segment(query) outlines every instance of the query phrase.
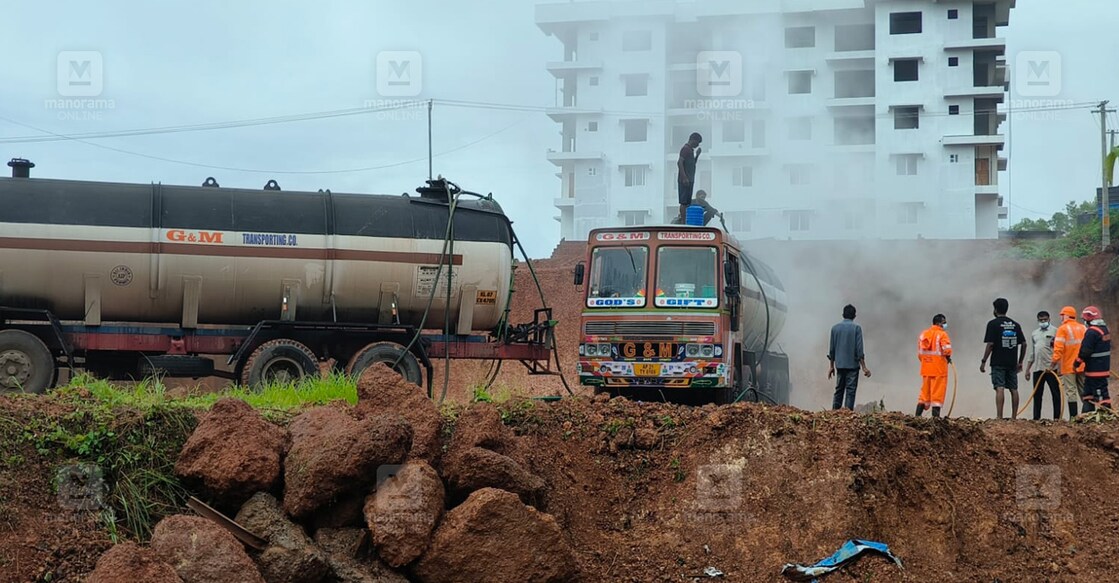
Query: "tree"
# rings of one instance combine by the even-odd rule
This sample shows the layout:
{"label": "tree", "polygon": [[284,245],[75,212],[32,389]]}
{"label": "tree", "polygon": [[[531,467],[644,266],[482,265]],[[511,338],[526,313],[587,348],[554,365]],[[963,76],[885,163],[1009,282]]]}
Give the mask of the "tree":
{"label": "tree", "polygon": [[1041,218],[1035,219],[1026,218],[1019,221],[1013,226],[1011,227],[1011,231],[1052,231],[1051,222]]}

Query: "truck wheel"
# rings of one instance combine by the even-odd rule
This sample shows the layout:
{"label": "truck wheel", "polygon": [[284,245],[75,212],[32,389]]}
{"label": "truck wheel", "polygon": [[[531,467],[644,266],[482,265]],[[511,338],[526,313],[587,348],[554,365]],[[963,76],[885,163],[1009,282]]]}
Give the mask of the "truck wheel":
{"label": "truck wheel", "polygon": [[56,377],[56,368],[53,355],[47,346],[36,336],[23,330],[0,330],[0,392],[22,392],[40,394],[53,385]]}
{"label": "truck wheel", "polygon": [[407,381],[418,386],[422,384],[422,375],[420,365],[414,355],[406,351],[403,346],[392,342],[376,342],[368,345],[357,352],[350,360],[346,368],[346,373],[356,379],[369,367],[378,362],[384,363],[395,370]]}
{"label": "truck wheel", "polygon": [[258,388],[269,383],[294,383],[308,376],[317,376],[319,372],[318,359],[310,349],[301,343],[288,339],[274,339],[261,345],[245,360],[240,377],[241,384],[247,387]]}

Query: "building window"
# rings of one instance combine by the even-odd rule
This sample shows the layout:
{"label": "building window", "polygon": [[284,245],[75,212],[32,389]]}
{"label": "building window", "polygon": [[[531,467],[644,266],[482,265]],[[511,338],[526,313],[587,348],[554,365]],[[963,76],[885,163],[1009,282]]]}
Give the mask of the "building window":
{"label": "building window", "polygon": [[837,25],[835,28],[835,36],[834,47],[836,52],[875,50],[875,28],[873,24],[856,24],[854,25]]}
{"label": "building window", "polygon": [[918,166],[921,155],[915,154],[896,155],[896,172],[898,176],[914,176],[918,174]]}
{"label": "building window", "polygon": [[589,40],[591,41],[595,41],[599,40],[599,32],[595,31],[596,32],[590,32],[589,35]]}
{"label": "building window", "polygon": [[747,211],[736,211],[734,212],[728,212],[724,213],[728,222],[728,226],[732,232],[744,233],[752,231],[752,224],[753,212]]}
{"label": "building window", "polygon": [[648,96],[648,76],[644,74],[635,74],[633,75],[624,75],[623,77],[625,84],[625,96]]}
{"label": "building window", "polygon": [[900,59],[894,61],[894,82],[907,82],[918,81],[919,77],[919,61],[916,59]]}
{"label": "building window", "polygon": [[863,217],[863,210],[847,210],[843,213],[844,219],[844,230],[851,231],[861,230],[864,224]]}
{"label": "building window", "polygon": [[948,62],[949,67],[958,67],[959,63],[959,57],[949,57]]}
{"label": "building window", "polygon": [[766,145],[766,128],[764,120],[753,120],[751,128],[751,144],[753,148],[764,148]]}
{"label": "building window", "polygon": [[959,115],[960,111],[960,106],[958,105],[950,105],[949,108],[949,115]]}
{"label": "building window", "polygon": [[890,35],[911,34],[922,33],[922,12],[905,12],[903,13],[894,13],[890,14]]}
{"label": "building window", "polygon": [[800,211],[792,211],[788,213],[789,225],[789,230],[792,232],[804,232],[810,230],[811,211],[802,210]]}
{"label": "building window", "polygon": [[624,184],[626,187],[645,186],[647,178],[648,166],[642,165],[624,165],[620,167],[624,175]]}
{"label": "building window", "polygon": [[788,94],[810,94],[812,91],[812,71],[788,71]]}
{"label": "building window", "polygon": [[596,121],[589,121],[587,125],[587,131],[590,132],[597,132],[598,130],[598,122]]}
{"label": "building window", "polygon": [[788,127],[788,138],[791,140],[812,140],[812,117],[797,117],[791,118],[787,121]]}
{"label": "building window", "polygon": [[732,185],[736,187],[753,187],[753,168],[749,166],[741,166],[733,169],[732,181]]}
{"label": "building window", "polygon": [[740,143],[745,141],[745,123],[741,121],[732,121],[723,122],[723,141],[731,143]]}
{"label": "building window", "polygon": [[908,106],[906,107],[898,107],[894,109],[894,114],[895,130],[919,129],[919,108],[915,106]]}
{"label": "building window", "polygon": [[959,155],[957,154],[950,154],[949,158],[949,162],[952,163],[958,163],[959,161]]}
{"label": "building window", "polygon": [[810,184],[811,166],[804,164],[798,164],[794,165],[790,165],[787,167],[789,175],[789,184],[795,186],[802,186]]}
{"label": "building window", "polygon": [[647,141],[648,127],[648,120],[642,119],[636,119],[634,120],[623,120],[624,138],[624,142],[643,142]]}
{"label": "building window", "polygon": [[847,71],[835,71],[834,76],[834,98],[862,98],[875,96],[875,70],[849,70]]}
{"label": "building window", "polygon": [[640,226],[645,224],[647,211],[619,211],[618,215],[621,222],[624,226]]}
{"label": "building window", "polygon": [[850,117],[835,117],[834,122],[834,143],[841,146],[858,145],[875,145],[875,135],[876,125],[874,116],[852,116]]}
{"label": "building window", "polygon": [[634,51],[650,51],[652,47],[652,32],[649,30],[632,30],[623,32],[622,50],[627,52]]}
{"label": "building window", "polygon": [[949,9],[948,12],[947,16],[949,20],[955,20],[959,18],[959,13],[958,9]]}
{"label": "building window", "polygon": [[906,203],[899,208],[898,221],[899,224],[908,225],[914,225],[918,223],[919,211],[921,203]]}
{"label": "building window", "polygon": [[589,79],[589,85],[592,86],[598,86],[599,84],[599,78],[596,76],[591,76]]}
{"label": "building window", "polygon": [[588,168],[588,175],[593,176],[597,175],[597,168],[592,166]]}
{"label": "building window", "polygon": [[808,48],[815,47],[815,27],[807,26],[809,27],[791,27],[785,29],[785,44],[786,48]]}

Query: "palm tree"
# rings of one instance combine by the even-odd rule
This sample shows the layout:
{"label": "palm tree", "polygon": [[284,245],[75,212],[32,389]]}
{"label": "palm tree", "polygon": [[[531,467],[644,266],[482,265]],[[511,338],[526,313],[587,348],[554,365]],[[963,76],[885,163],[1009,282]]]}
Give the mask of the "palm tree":
{"label": "palm tree", "polygon": [[1119,158],[1119,147],[1116,147],[1107,154],[1104,161],[1104,168],[1106,181],[1109,187],[1114,185],[1114,175],[1116,163]]}

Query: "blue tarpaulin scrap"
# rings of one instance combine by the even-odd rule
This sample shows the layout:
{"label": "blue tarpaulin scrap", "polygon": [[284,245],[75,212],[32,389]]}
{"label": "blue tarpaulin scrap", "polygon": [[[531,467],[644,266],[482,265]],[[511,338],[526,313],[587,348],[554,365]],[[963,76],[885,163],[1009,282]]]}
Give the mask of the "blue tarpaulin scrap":
{"label": "blue tarpaulin scrap", "polygon": [[845,566],[867,552],[879,553],[890,559],[899,567],[903,567],[902,561],[890,552],[887,545],[877,542],[853,539],[847,541],[837,552],[811,566],[787,564],[782,567],[782,574],[795,581],[811,581],[815,583],[818,577],[829,574]]}

